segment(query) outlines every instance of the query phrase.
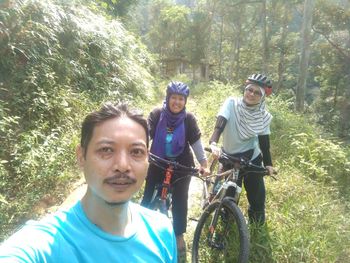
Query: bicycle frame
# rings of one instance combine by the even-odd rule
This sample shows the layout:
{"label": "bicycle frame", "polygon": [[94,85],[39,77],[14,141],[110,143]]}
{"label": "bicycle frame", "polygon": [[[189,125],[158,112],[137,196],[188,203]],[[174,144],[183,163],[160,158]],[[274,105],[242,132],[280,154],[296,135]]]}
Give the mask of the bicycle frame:
{"label": "bicycle frame", "polygon": [[172,184],[175,184],[177,180],[180,180],[186,177],[180,178],[171,183],[175,170],[180,173],[183,172],[189,173],[189,176],[195,176],[195,174],[198,174],[198,169],[191,167],[187,167],[178,163],[174,161],[167,160],[159,157],[153,154],[150,154],[150,162],[162,169],[165,170],[163,183],[156,186],[153,193],[150,203],[154,203],[156,202],[160,203],[159,210],[164,214],[168,216],[168,212],[171,205],[171,190]]}
{"label": "bicycle frame", "polygon": [[[222,152],[219,158],[214,157],[210,166],[211,175],[207,179],[204,184],[204,189],[202,201],[206,202],[203,207],[203,211],[199,218],[195,231],[193,241],[192,262],[204,262],[203,259],[211,259],[207,262],[225,261],[228,260],[231,262],[248,262],[249,254],[249,233],[246,220],[238,204],[242,188],[241,184],[245,176],[249,176],[250,173],[257,173],[262,175],[267,175],[268,171],[265,167],[253,164],[249,159],[233,156]],[[218,162],[231,169],[219,174],[216,171]],[[207,152],[211,152],[210,148],[206,148]],[[208,189],[210,185],[213,189]]]}
{"label": "bicycle frame", "polygon": [[170,185],[172,176],[174,172],[173,168],[170,164],[166,169],[165,172],[165,176],[162,187],[161,198],[162,200],[166,200],[168,193],[170,189]]}
{"label": "bicycle frame", "polygon": [[[234,199],[235,203],[238,203],[239,197],[236,193],[239,192],[238,194],[241,192],[241,187],[237,185],[237,180],[239,176],[239,170],[238,170],[234,168],[222,173],[218,176],[227,178],[225,180],[220,187],[214,195],[214,196],[211,201],[211,202],[215,200],[220,200],[220,201],[227,196],[228,189],[235,189],[235,195],[231,197]],[[214,186],[213,191],[215,187],[220,181],[218,181]]]}
{"label": "bicycle frame", "polygon": [[[232,163],[234,167],[224,172],[219,174],[215,174],[215,177],[220,179],[215,181],[212,191],[209,195],[208,190],[206,183],[204,183],[204,188],[206,193],[207,205],[215,201],[219,201],[220,203],[218,207],[215,211],[212,219],[209,226],[209,231],[210,235],[208,237],[208,243],[212,246],[220,249],[217,244],[214,240],[216,226],[219,219],[224,198],[230,199],[233,202],[238,206],[240,196],[242,189],[236,182],[243,176],[240,172],[240,162],[244,163],[243,160],[237,160],[237,164],[233,162]],[[215,192],[216,185],[223,181],[219,189]],[[253,167],[259,167],[252,164],[249,162],[245,165],[249,165]]]}
{"label": "bicycle frame", "polygon": [[[211,220],[209,228],[210,236],[207,237],[210,244],[210,245],[215,247],[218,245],[212,240],[214,239],[215,229],[216,226],[219,218],[223,201],[224,198],[228,198],[238,205],[238,203],[241,191],[242,188],[236,184],[239,177],[239,169],[233,168],[231,169],[226,171],[216,176],[218,176],[222,178],[226,178],[220,187],[208,204],[209,204],[217,200],[221,201],[220,202],[219,208],[215,210],[212,220]],[[230,189],[234,189],[234,196],[232,196],[232,197],[228,195],[228,190]],[[225,179],[222,179],[217,182],[218,184],[221,180]],[[215,185],[214,185],[213,190],[214,192],[214,189]]]}

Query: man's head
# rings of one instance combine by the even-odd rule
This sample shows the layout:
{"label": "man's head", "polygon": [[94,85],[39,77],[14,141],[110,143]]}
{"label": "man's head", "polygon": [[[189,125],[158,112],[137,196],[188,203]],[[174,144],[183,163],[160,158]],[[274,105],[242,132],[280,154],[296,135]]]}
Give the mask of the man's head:
{"label": "man's head", "polygon": [[90,113],[85,119],[82,126],[82,133],[81,144],[77,149],[77,156],[78,162],[84,173],[85,178],[88,185],[88,191],[83,199],[94,202],[102,201],[105,203],[114,205],[122,204],[130,200],[135,192],[139,190],[145,178],[148,166],[148,134],[147,123],[140,113],[129,111],[125,104],[116,106],[110,103],[102,105],[101,110]]}
{"label": "man's head", "polygon": [[94,130],[95,126],[109,119],[116,118],[123,116],[125,116],[133,120],[141,125],[145,130],[147,138],[147,148],[149,145],[149,133],[148,129],[147,122],[143,117],[142,113],[135,110],[129,110],[127,105],[123,104],[115,105],[109,102],[103,104],[100,110],[93,112],[86,116],[82,124],[81,135],[81,140],[80,144],[84,151],[84,157],[86,156],[86,152]]}

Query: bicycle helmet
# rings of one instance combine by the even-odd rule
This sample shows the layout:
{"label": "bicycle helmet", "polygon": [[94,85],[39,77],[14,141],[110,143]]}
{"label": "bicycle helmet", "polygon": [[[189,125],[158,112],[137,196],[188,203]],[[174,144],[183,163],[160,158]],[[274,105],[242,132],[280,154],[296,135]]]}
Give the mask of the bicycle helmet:
{"label": "bicycle helmet", "polygon": [[187,100],[187,98],[189,95],[189,89],[187,85],[181,82],[174,82],[172,81],[168,84],[166,94],[167,92],[167,97],[170,97],[171,94],[178,94],[183,95]]}
{"label": "bicycle helmet", "polygon": [[246,80],[246,84],[256,84],[263,88],[264,88],[266,96],[269,96],[272,92],[272,81],[268,79],[268,77],[262,74],[253,74]]}

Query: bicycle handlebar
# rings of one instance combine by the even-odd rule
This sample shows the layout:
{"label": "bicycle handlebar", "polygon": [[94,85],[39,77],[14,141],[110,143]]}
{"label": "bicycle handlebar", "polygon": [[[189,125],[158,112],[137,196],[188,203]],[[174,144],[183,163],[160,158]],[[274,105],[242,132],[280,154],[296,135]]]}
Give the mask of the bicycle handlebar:
{"label": "bicycle handlebar", "polygon": [[149,162],[152,163],[158,167],[162,169],[167,169],[170,165],[174,171],[183,172],[185,172],[195,174],[199,173],[199,169],[193,167],[189,167],[181,164],[175,161],[168,160],[160,157],[154,154],[150,153],[149,156]]}
{"label": "bicycle handlebar", "polygon": [[[253,168],[257,170],[254,172],[263,173],[263,175],[268,175],[272,177],[272,178],[276,180],[278,179],[274,176],[269,174],[269,171],[265,167],[253,164],[251,161],[243,157],[237,157],[231,156],[228,154],[222,151],[219,157],[218,158],[219,162],[225,160],[223,161],[228,161],[233,164],[237,164],[242,168]],[[203,148],[210,153],[212,152],[211,148],[207,147]],[[274,171],[273,174],[276,175],[278,171]]]}

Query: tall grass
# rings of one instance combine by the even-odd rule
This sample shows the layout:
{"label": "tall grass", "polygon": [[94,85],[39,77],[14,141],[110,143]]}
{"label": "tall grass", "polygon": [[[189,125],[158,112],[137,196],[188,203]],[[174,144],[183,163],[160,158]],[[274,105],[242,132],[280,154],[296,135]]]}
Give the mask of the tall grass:
{"label": "tall grass", "polygon": [[[350,208],[349,204],[350,194],[348,185],[350,176],[349,149],[339,143],[333,138],[328,138],[323,134],[321,129],[310,122],[308,116],[299,115],[290,110],[288,102],[273,97],[268,99],[268,107],[273,116],[271,141],[274,164],[279,170],[278,181],[266,178],[267,198],[266,208],[267,218],[267,224],[261,228],[250,226],[251,242],[250,262],[254,263],[259,262],[299,262],[350,262]],[[224,99],[232,95],[239,95],[239,87],[231,87],[216,82],[196,87],[194,94],[194,99],[188,106],[195,111],[206,140],[211,134],[217,112]],[[243,191],[240,205],[245,215],[247,210],[247,201]],[[191,223],[187,235],[187,239],[190,244],[195,224]],[[193,205],[190,214],[196,216],[201,212],[199,206]],[[193,204],[199,203],[192,200]]]}

